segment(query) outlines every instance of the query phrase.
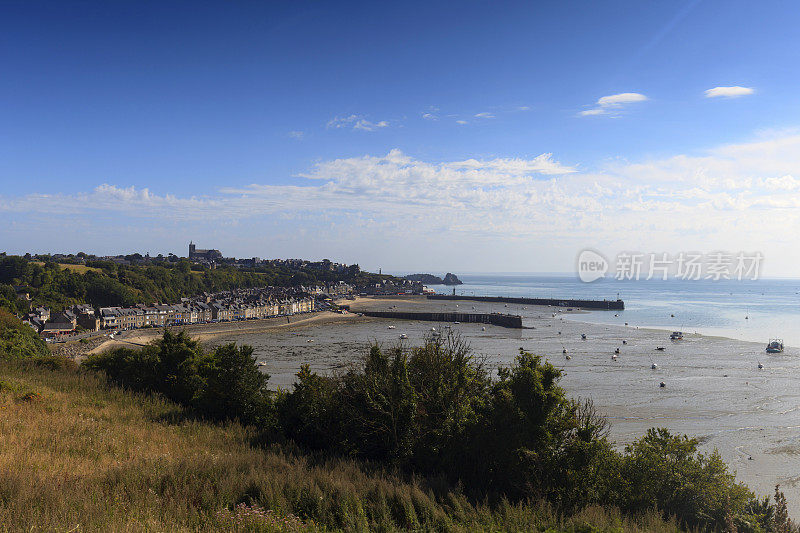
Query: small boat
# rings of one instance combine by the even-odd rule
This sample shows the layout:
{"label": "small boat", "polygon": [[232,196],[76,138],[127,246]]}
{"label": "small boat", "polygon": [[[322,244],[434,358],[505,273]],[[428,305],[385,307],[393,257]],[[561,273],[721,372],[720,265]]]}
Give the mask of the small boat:
{"label": "small boat", "polygon": [[770,339],[767,345],[766,349],[766,353],[782,353],[784,349],[784,345],[782,339]]}
{"label": "small boat", "polygon": [[673,314],[669,315],[674,318],[676,316]]}
{"label": "small boat", "polygon": [[665,382],[663,380],[661,383],[660,381],[660,386],[661,388],[665,388],[666,386]]}
{"label": "small boat", "polygon": [[613,361],[617,361],[618,357],[616,354],[613,354],[611,357],[611,358]]}
{"label": "small boat", "polygon": [[563,354],[567,354],[567,350],[565,347],[562,351]]}
{"label": "small boat", "polygon": [[659,346],[655,348],[655,350],[660,351],[665,351],[665,347],[661,346]]}
{"label": "small boat", "polygon": [[571,356],[570,355],[566,355],[565,358],[567,360],[571,360]]}
{"label": "small boat", "polygon": [[455,322],[453,323],[457,325],[461,323],[459,321],[455,321]]}
{"label": "small boat", "polygon": [[658,369],[658,365],[657,364],[653,362],[651,365],[651,369],[655,370]]}
{"label": "small boat", "polygon": [[670,335],[670,340],[683,340],[683,333],[680,331],[673,331]]}
{"label": "small boat", "polygon": [[481,328],[481,331],[486,331],[486,330],[485,326]]}
{"label": "small boat", "polygon": [[623,345],[626,345],[627,343],[626,339],[625,341],[624,339],[622,342]]}
{"label": "small boat", "polygon": [[258,368],[259,367],[262,367],[267,366],[267,362],[263,361],[261,361],[257,363]]}
{"label": "small boat", "polygon": [[758,368],[761,369],[763,369],[763,365],[760,361],[758,364]]}
{"label": "small boat", "polygon": [[392,325],[388,326],[388,329],[396,329],[396,326]]}
{"label": "small boat", "polygon": [[399,338],[402,339],[408,339],[408,338],[407,334],[401,334]]}
{"label": "small boat", "polygon": [[618,348],[616,348],[614,352],[615,354],[619,354],[620,353],[620,349]]}
{"label": "small boat", "polygon": [[584,340],[586,340],[586,338],[587,338],[585,334],[581,334],[581,338]]}

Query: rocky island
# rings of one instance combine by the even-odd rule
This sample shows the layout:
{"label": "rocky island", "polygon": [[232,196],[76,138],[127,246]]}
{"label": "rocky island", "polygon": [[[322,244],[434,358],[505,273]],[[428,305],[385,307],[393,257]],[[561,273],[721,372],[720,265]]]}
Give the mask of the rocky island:
{"label": "rocky island", "polygon": [[459,285],[463,283],[456,275],[448,272],[443,278],[430,274],[413,274],[405,276],[405,278],[413,281],[417,281],[427,285]]}

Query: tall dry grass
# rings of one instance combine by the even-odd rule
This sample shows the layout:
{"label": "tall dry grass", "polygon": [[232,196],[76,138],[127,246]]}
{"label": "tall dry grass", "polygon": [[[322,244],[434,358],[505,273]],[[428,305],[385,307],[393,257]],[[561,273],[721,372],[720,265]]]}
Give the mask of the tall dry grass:
{"label": "tall dry grass", "polygon": [[161,399],[132,394],[109,386],[102,377],[73,370],[50,370],[34,366],[0,362],[0,531],[308,531],[323,530],[378,531],[410,530],[431,531],[650,531],[678,531],[674,523],[665,523],[656,514],[627,519],[613,509],[590,508],[573,517],[560,517],[546,504],[473,505],[459,493],[413,480],[407,482],[368,466],[345,460],[312,458],[289,448],[262,449],[252,446],[254,431],[236,424],[220,426],[184,418],[181,409]]}

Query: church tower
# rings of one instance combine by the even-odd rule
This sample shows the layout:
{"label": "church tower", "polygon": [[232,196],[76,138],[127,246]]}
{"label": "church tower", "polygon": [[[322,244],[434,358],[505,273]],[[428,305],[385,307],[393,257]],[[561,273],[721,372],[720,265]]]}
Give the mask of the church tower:
{"label": "church tower", "polygon": [[189,248],[189,256],[187,257],[191,258],[194,256],[195,250],[195,246],[192,241],[190,241]]}

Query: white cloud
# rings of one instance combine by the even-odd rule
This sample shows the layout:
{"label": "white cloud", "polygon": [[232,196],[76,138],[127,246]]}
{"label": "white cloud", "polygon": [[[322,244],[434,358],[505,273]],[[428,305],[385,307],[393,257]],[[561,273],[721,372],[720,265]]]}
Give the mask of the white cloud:
{"label": "white cloud", "polygon": [[297,130],[293,131],[290,131],[288,134],[289,137],[300,140],[304,137],[304,132],[302,131]]}
{"label": "white cloud", "polygon": [[351,128],[355,130],[370,131],[374,131],[378,129],[389,127],[389,122],[385,120],[377,122],[371,122],[361,115],[351,114],[352,115],[341,117],[335,117],[327,123],[327,127],[336,129],[347,128]]}
{"label": "white cloud", "polygon": [[600,97],[596,103],[596,107],[591,109],[585,110],[580,112],[580,116],[607,115],[612,115],[617,114],[627,105],[648,100],[646,96],[640,93],[627,92]]}
{"label": "white cloud", "polygon": [[464,125],[468,124],[468,122],[464,120],[456,120],[456,123],[460,125]]}
{"label": "white cloud", "polygon": [[748,95],[751,95],[756,91],[752,88],[737,86],[719,86],[705,91],[705,96],[708,98],[722,97],[727,98],[735,98]]}
{"label": "white cloud", "polygon": [[422,118],[426,119],[427,120],[438,120],[439,117],[432,113],[426,112],[422,114]]}
{"label": "white cloud", "polygon": [[495,118],[495,115],[489,112],[482,112],[474,115],[475,118]]}
{"label": "white cloud", "polygon": [[[377,242],[385,242],[388,235],[403,237],[398,242],[413,242],[416,249],[435,248],[444,237],[464,250],[477,249],[471,244],[482,238],[499,253],[497,261],[505,261],[527,246],[535,248],[531,261],[541,256],[541,249],[589,245],[620,250],[760,250],[781,261],[796,260],[792,239],[800,230],[800,134],[794,133],[742,143],[719,146],[693,155],[678,154],[665,158],[609,164],[591,170],[560,162],[550,153],[524,158],[463,159],[440,162],[424,161],[394,149],[384,155],[342,158],[321,162],[286,185],[255,184],[224,188],[206,196],[179,196],[105,184],[87,192],[0,197],[0,215],[6,219],[25,212],[24,219],[84,215],[95,220],[103,215],[128,226],[130,219],[151,221],[154,226],[170,221],[183,228],[186,220],[217,226],[241,220],[237,235],[258,235],[263,226],[289,220],[293,232],[322,235],[333,245],[354,247],[360,233],[374,235]],[[497,247],[513,239],[521,239],[504,253]],[[491,259],[481,258],[491,270]],[[370,254],[368,246],[358,253]]]}
{"label": "white cloud", "polygon": [[518,111],[530,111],[532,107],[528,106],[519,106],[515,109]]}

